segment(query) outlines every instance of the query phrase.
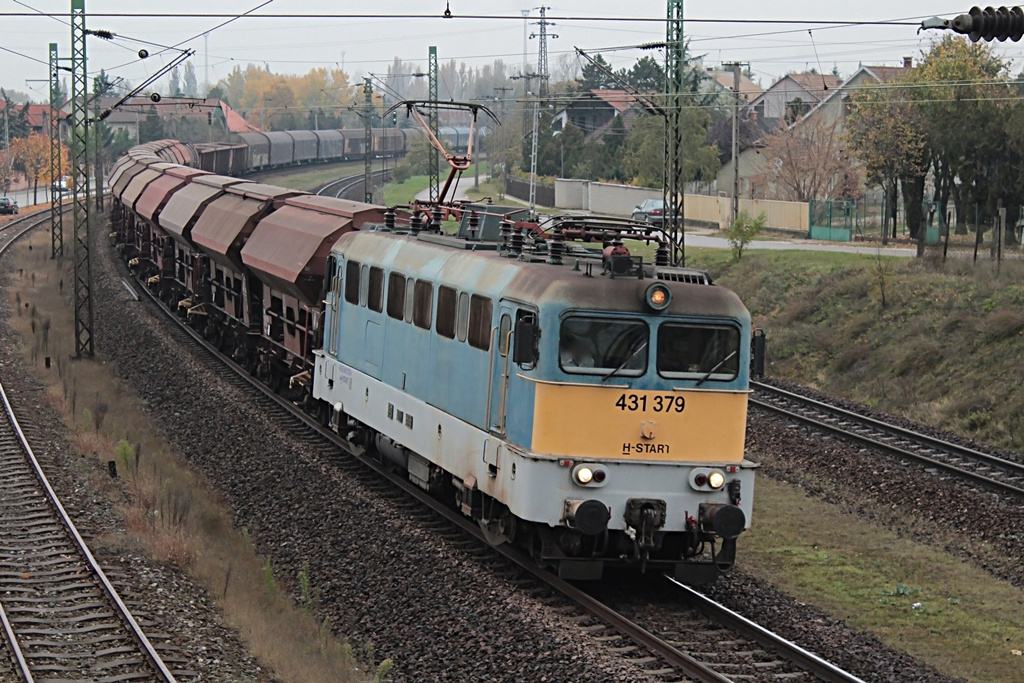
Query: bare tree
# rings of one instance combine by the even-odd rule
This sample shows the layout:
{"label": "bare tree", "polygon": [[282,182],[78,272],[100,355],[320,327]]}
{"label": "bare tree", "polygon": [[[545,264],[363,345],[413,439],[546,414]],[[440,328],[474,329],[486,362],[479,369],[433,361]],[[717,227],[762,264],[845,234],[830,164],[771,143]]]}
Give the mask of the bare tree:
{"label": "bare tree", "polygon": [[753,183],[765,187],[770,198],[804,202],[813,199],[832,199],[856,196],[859,187],[858,172],[846,151],[846,142],[838,121],[829,122],[818,116],[797,120],[792,126],[782,127],[765,138],[765,145],[761,150],[759,173],[752,179]]}

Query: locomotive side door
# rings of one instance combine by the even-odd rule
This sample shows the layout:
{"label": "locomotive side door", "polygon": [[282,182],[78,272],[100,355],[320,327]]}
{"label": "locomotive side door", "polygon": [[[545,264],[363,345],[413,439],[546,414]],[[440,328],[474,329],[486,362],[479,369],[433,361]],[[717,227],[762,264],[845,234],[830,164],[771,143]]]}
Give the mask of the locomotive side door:
{"label": "locomotive side door", "polygon": [[491,356],[492,361],[489,396],[488,425],[491,432],[498,435],[504,436],[505,411],[510,367],[510,349],[512,330],[515,311],[509,302],[502,301],[499,305],[499,312],[498,323],[493,333]]}

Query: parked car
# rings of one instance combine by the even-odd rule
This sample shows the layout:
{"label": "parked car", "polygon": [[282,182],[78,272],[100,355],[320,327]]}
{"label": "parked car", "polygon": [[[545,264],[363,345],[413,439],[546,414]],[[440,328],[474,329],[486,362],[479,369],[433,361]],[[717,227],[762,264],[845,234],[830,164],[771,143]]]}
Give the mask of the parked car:
{"label": "parked car", "polygon": [[16,201],[9,197],[0,197],[0,214],[19,214],[19,206]]}
{"label": "parked car", "polygon": [[663,200],[659,198],[655,199],[651,198],[644,201],[633,209],[632,220],[644,222],[659,226],[663,224],[663,219],[664,205]]}

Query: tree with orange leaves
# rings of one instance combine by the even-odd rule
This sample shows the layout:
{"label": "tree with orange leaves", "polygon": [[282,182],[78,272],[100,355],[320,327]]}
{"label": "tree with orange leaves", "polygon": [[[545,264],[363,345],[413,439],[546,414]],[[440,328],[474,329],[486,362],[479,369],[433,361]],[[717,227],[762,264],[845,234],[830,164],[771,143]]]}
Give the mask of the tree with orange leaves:
{"label": "tree with orange leaves", "polygon": [[[14,154],[17,167],[22,171],[33,186],[33,204],[38,203],[38,188],[40,181],[51,185],[56,179],[50,177],[50,141],[48,137],[40,134],[33,134],[27,137],[11,140],[11,150]],[[70,166],[66,146],[61,143],[61,168],[67,170]]]}

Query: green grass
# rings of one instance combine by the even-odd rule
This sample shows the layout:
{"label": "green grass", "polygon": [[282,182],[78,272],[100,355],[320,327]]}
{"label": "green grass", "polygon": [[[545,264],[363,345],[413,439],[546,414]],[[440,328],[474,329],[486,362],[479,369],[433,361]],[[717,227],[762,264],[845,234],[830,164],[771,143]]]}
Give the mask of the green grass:
{"label": "green grass", "polygon": [[884,410],[1018,451],[1024,447],[1024,430],[1019,421],[1024,406],[1024,263],[1005,261],[1000,273],[987,261],[974,266],[966,259],[952,259],[945,265],[930,259],[900,259],[840,253],[748,251],[737,264],[727,252],[688,250],[688,264],[710,270],[716,282],[736,291],[750,310],[756,325],[768,333],[768,373],[877,406]]}
{"label": "green grass", "polygon": [[[1023,661],[1010,651],[1024,649],[1024,592],[939,550],[917,544],[843,512],[833,505],[808,497],[789,486],[763,477],[759,478],[752,529],[740,538],[741,569],[767,580],[803,602],[817,605],[853,628],[867,630],[892,647],[905,650],[949,675],[982,681],[1020,681]],[[815,520],[815,524],[794,524],[800,520]]]}
{"label": "green grass", "polygon": [[401,183],[390,183],[384,187],[384,204],[387,206],[393,206],[397,204],[407,204],[412,202],[418,193],[428,188],[429,184],[429,176],[414,176]]}
{"label": "green grass", "polygon": [[[429,177],[425,175],[413,176],[401,183],[390,183],[385,187],[384,196],[384,203],[388,206],[411,203],[417,194],[427,189],[429,185]],[[447,178],[450,168],[442,163],[440,180],[442,188]],[[468,170],[463,173],[463,179],[473,180],[476,164],[471,164]],[[482,162],[480,166],[480,172],[485,175],[488,170],[488,162]],[[471,189],[467,195],[472,199],[474,193]]]}
{"label": "green grass", "polygon": [[259,174],[253,178],[257,181],[303,191],[311,191],[333,180],[362,171],[364,167],[362,161],[353,163],[329,164],[303,167],[295,169]]}

